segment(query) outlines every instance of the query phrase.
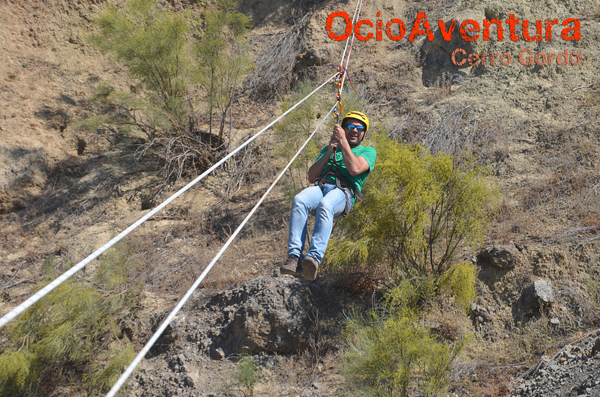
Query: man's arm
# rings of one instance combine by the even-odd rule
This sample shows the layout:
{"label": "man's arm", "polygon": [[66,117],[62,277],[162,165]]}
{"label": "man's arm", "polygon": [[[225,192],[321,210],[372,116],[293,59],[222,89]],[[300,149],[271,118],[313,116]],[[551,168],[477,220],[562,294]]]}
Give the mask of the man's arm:
{"label": "man's arm", "polygon": [[343,129],[340,125],[336,124],[333,131],[332,140],[337,140],[339,143],[338,148],[340,148],[343,155],[343,160],[347,170],[351,176],[356,176],[368,171],[370,168],[369,164],[366,159],[361,156],[355,156],[351,149],[350,145],[347,140]]}
{"label": "man's arm", "polygon": [[320,176],[324,169],[329,159],[333,153],[333,149],[337,145],[330,142],[327,152],[316,162],[309,168],[308,173],[308,179],[311,184]]}

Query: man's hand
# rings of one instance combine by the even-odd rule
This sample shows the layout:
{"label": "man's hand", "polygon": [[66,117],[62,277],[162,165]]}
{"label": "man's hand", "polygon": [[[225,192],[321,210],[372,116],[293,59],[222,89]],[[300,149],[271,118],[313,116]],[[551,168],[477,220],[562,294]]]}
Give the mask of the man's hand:
{"label": "man's hand", "polygon": [[346,132],[339,124],[335,124],[332,135],[331,135],[328,149],[325,155],[323,156],[309,168],[308,175],[309,182],[313,183],[315,179],[320,176],[336,147],[342,154],[344,163],[350,175],[355,176],[368,171],[370,167],[367,161],[361,156],[357,157],[352,153],[351,148],[346,136]]}
{"label": "man's hand", "polygon": [[336,148],[342,146],[344,142],[345,140],[346,142],[346,135],[344,130],[339,124],[335,124],[334,127],[333,132],[330,138],[330,144],[329,142],[330,147]]}

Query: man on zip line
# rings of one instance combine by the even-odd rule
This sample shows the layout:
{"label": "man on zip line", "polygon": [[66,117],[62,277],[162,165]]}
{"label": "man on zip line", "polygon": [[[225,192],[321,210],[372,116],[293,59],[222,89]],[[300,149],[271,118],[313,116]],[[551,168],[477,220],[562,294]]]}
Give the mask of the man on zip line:
{"label": "man on zip line", "polygon": [[[357,198],[364,203],[361,190],[368,175],[375,165],[376,151],[373,147],[360,145],[369,128],[369,119],[361,112],[351,111],[343,119],[341,125],[335,124],[328,146],[324,147],[316,161],[308,170],[308,178],[310,183],[316,182],[316,185],[305,189],[294,197],[290,216],[287,260],[280,268],[280,274],[301,275],[308,280],[315,280],[318,268],[325,253],[332,229],[334,216],[347,216]],[[306,237],[308,214],[316,210],[314,228],[307,256],[302,255]]]}

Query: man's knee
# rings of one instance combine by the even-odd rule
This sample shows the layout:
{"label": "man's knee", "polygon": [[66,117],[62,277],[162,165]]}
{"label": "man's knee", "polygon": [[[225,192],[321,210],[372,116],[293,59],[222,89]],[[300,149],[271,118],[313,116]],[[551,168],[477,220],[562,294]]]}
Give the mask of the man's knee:
{"label": "man's knee", "polygon": [[346,204],[346,197],[343,191],[337,189],[324,197],[319,203],[317,210],[318,211],[320,210],[333,215],[335,214],[336,208],[343,208]]}
{"label": "man's knee", "polygon": [[307,190],[312,188],[307,188],[302,191],[295,196],[292,202],[292,208],[310,208],[314,206],[314,201],[316,201],[316,197],[312,194],[313,192]]}
{"label": "man's knee", "polygon": [[330,201],[324,198],[318,204],[316,212],[319,213],[323,213],[329,216],[329,215],[333,215],[334,209]]}
{"label": "man's knee", "polygon": [[298,193],[294,198],[292,202],[292,207],[304,207],[308,204],[307,203],[305,199],[302,195],[302,193]]}

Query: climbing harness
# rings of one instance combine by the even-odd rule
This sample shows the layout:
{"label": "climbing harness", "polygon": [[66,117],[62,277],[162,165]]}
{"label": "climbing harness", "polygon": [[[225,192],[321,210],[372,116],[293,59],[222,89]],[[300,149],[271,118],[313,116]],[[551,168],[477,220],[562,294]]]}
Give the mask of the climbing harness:
{"label": "climbing harness", "polygon": [[[329,169],[320,177],[316,179],[315,183],[319,185],[322,189],[323,183],[332,182],[326,179],[328,176],[332,176],[335,180],[335,186],[345,192],[347,199],[347,204],[343,216],[345,217],[351,208],[350,203],[351,198],[347,190],[351,191],[353,195],[357,198],[364,204],[365,200],[360,190],[357,186],[341,173],[337,160],[337,146],[333,153],[333,162],[329,165]],[[368,118],[365,114],[357,111],[351,111],[344,116],[342,123],[349,118],[355,119],[365,124],[365,132],[361,140],[362,141],[367,133],[370,125]]]}
{"label": "climbing harness", "polygon": [[337,171],[331,170],[315,181],[318,186],[322,189],[324,184],[333,182],[326,179],[329,176],[333,176],[335,179],[335,186],[344,192],[346,199],[346,205],[344,211],[341,216],[346,217],[351,208],[352,199],[352,195],[358,199],[364,204],[365,202],[364,197],[359,189],[351,182]]}

